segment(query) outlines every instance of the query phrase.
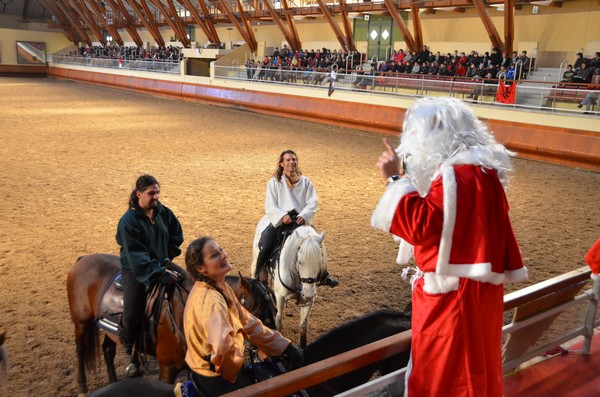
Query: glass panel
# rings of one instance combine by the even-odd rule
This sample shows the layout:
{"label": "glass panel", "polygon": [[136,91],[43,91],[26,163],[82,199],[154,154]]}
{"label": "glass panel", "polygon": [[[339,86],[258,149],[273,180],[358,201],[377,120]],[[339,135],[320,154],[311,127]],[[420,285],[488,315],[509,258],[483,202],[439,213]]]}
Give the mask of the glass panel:
{"label": "glass panel", "polygon": [[36,42],[16,41],[17,53],[17,60],[19,64],[46,64],[46,48],[45,43],[41,42]]}

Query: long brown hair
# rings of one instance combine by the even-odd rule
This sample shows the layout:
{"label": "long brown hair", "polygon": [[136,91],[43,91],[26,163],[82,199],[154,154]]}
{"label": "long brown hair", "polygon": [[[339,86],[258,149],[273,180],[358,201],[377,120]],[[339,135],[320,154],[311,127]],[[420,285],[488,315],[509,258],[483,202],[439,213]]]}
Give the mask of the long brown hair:
{"label": "long brown hair", "polygon": [[[292,155],[297,158],[296,159],[298,165],[299,164],[299,160],[297,155],[293,150],[289,149],[284,151],[279,155],[279,159],[276,165],[276,167],[273,173],[273,176],[277,178],[278,181],[281,181],[281,178],[283,174],[283,169],[280,165],[283,161],[285,155],[288,154]],[[302,175],[302,173],[299,167],[297,167],[297,173],[298,175]]]}
{"label": "long brown hair", "polygon": [[232,307],[232,302],[214,280],[204,275],[198,271],[198,266],[204,265],[204,255],[203,250],[206,244],[211,241],[216,241],[212,238],[207,236],[202,237],[192,241],[186,250],[185,259],[186,268],[189,274],[196,280],[205,282],[210,285],[222,295],[226,302],[228,307]]}
{"label": "long brown hair", "polygon": [[137,207],[139,200],[137,196],[137,191],[142,193],[149,187],[155,185],[160,185],[156,178],[150,175],[146,174],[138,177],[135,188],[131,193],[128,205],[129,205],[129,208]]}

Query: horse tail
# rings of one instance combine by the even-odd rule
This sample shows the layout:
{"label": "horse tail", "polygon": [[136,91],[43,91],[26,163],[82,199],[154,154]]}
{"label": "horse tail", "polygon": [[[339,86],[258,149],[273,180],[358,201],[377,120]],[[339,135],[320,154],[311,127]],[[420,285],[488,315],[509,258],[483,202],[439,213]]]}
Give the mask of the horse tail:
{"label": "horse tail", "polygon": [[99,329],[93,320],[87,320],[83,325],[83,333],[81,336],[81,344],[78,349],[80,358],[88,371],[95,372],[97,365],[97,361],[99,354],[100,347],[99,338]]}

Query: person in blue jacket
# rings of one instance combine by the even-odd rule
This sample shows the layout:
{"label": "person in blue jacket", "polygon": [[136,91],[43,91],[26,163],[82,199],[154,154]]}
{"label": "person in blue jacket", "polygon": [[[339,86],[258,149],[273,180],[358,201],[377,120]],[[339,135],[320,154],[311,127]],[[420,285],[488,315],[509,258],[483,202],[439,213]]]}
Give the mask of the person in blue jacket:
{"label": "person in blue jacket", "polygon": [[158,282],[168,285],[176,282],[178,275],[167,268],[171,260],[181,254],[180,247],[184,240],[180,223],[172,211],[160,202],[160,184],[152,175],[142,175],[137,179],[135,188],[130,196],[128,209],[119,221],[115,240],[120,246],[120,259],[124,292],[123,311],[119,334],[127,355],[128,363],[125,376],[132,377],[142,375],[139,359],[139,339],[142,335],[147,290]]}

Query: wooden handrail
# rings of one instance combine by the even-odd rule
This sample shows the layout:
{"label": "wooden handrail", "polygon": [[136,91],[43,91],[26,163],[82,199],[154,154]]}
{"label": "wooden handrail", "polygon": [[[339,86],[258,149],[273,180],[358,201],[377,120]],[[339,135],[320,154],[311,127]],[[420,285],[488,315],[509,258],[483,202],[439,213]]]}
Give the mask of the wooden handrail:
{"label": "wooden handrail", "polygon": [[585,266],[575,270],[522,289],[506,295],[504,297],[504,310],[506,311],[519,306],[527,302],[543,296],[579,282],[590,278],[591,270],[586,266]]}
{"label": "wooden handrail", "polygon": [[253,396],[270,397],[280,397],[321,383],[359,368],[406,351],[410,347],[412,331],[408,330],[329,358],[253,385],[238,390],[224,395],[222,397],[249,397]]}

